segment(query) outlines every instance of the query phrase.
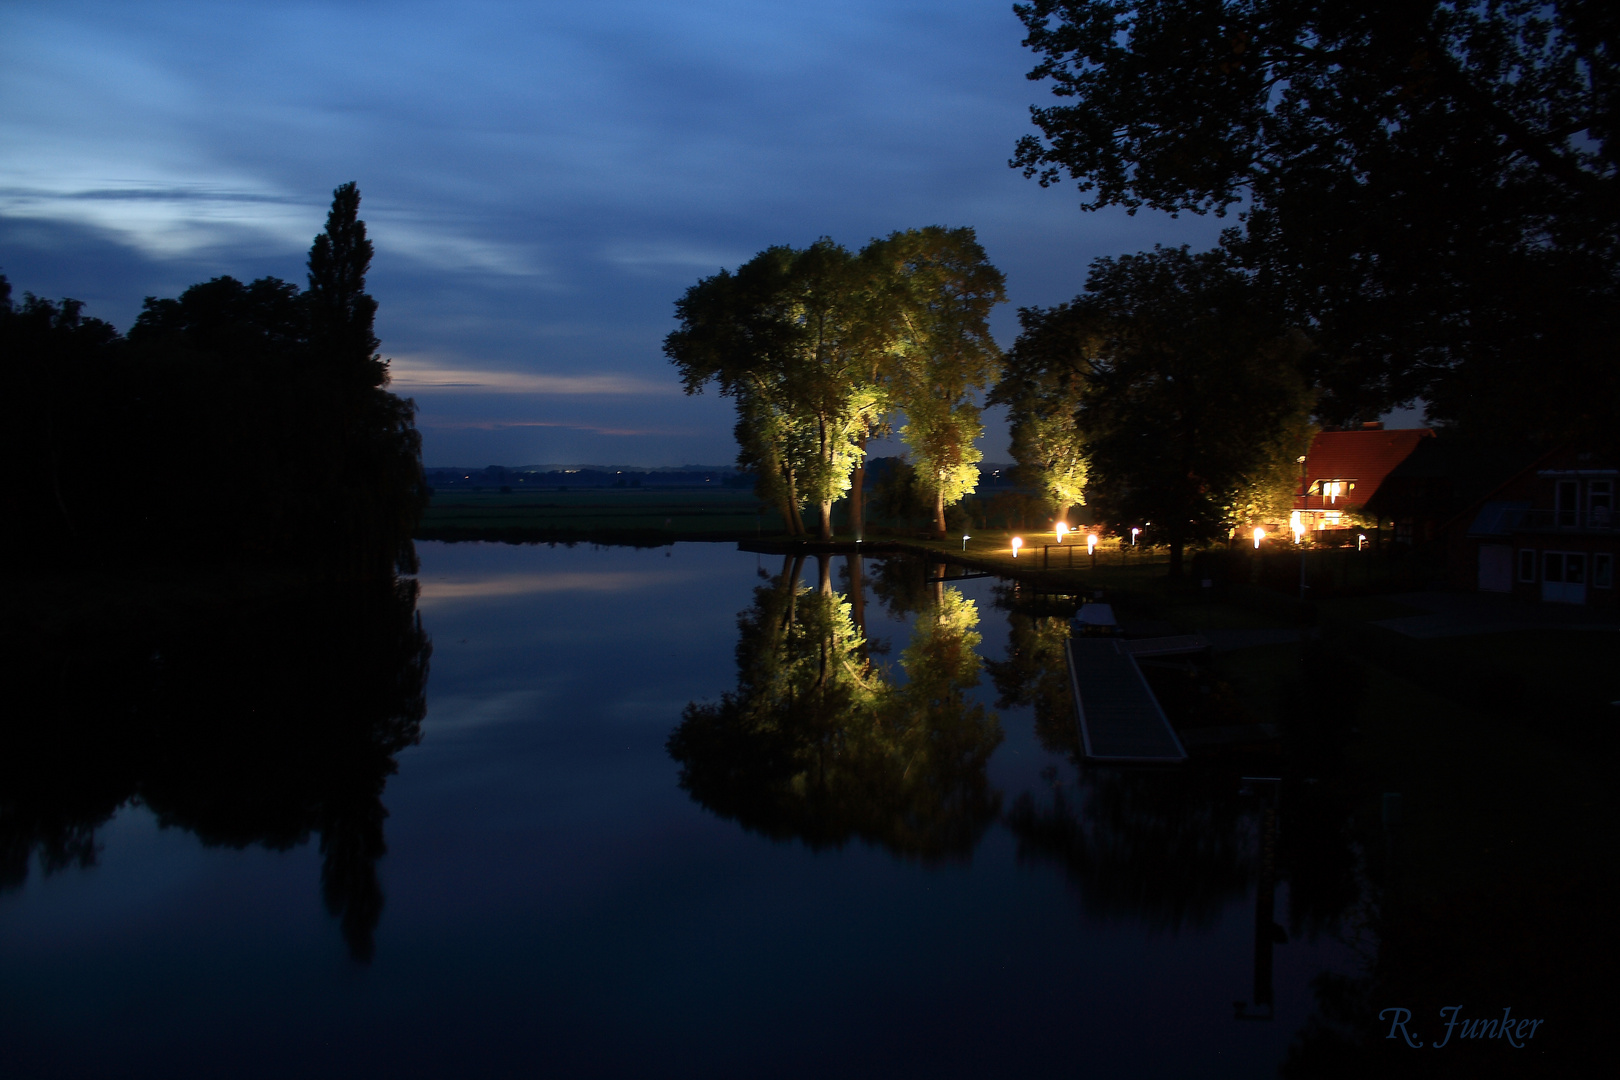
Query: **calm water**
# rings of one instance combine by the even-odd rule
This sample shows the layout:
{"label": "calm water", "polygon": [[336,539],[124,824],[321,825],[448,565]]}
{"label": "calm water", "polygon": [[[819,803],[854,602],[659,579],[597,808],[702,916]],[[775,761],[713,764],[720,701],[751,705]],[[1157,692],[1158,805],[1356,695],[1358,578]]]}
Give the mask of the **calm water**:
{"label": "calm water", "polygon": [[1299,933],[1285,883],[1277,888],[1277,921],[1297,929],[1274,953],[1275,1019],[1234,1021],[1234,1003],[1254,1000],[1258,813],[1226,774],[1081,773],[1073,760],[1053,641],[1059,623],[999,608],[992,578],[933,588],[916,571],[864,561],[862,604],[851,604],[848,560],[836,559],[825,596],[812,559],[795,580],[781,560],[698,543],[644,550],[423,544],[418,637],[406,606],[259,615],[191,641],[106,661],[121,683],[97,690],[66,670],[40,672],[39,723],[65,710],[72,738],[41,735],[10,770],[8,889],[0,897],[0,1072],[7,1076],[728,1075],[1271,1075],[1314,1007],[1310,979],[1355,963],[1333,934]]}

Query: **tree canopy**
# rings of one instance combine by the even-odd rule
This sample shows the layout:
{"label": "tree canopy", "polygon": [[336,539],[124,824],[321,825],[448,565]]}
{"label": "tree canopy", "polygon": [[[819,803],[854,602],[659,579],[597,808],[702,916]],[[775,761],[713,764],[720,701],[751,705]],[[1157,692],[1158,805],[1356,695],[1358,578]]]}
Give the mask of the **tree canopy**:
{"label": "tree canopy", "polygon": [[1086,294],[1054,309],[1023,312],[1024,332],[1013,351],[1021,385],[1034,386],[1035,406],[1015,396],[1014,424],[1034,423],[1048,417],[1055,428],[1067,403],[1078,402],[1071,421],[1090,468],[1085,493],[1095,512],[1122,529],[1137,525],[1171,548],[1171,574],[1179,573],[1185,544],[1219,535],[1291,489],[1291,464],[1308,442],[1312,398],[1301,369],[1308,343],[1280,319],[1265,292],[1224,253],[1158,248],[1155,252],[1096,260],[1088,277]]}
{"label": "tree canopy", "polygon": [[[739,463],[757,471],[759,494],[779,506],[792,532],[804,533],[798,509],[806,501],[819,509],[818,537],[830,540],[832,507],[858,477],[868,435],[883,429],[887,413],[904,412],[907,422],[902,432],[936,507],[937,528],[943,531],[943,508],[975,487],[979,454],[973,443],[983,429],[971,395],[999,374],[1000,355],[985,323],[990,307],[1004,299],[1001,274],[989,264],[971,229],[932,228],[894,233],[854,254],[825,237],[802,251],[779,245],[761,252],[734,272],[724,270],[691,286],[675,306],[680,326],[665,338],[664,352],[679,368],[688,394],[712,382],[737,402]],[[850,516],[859,531],[859,505]]]}
{"label": "tree canopy", "polygon": [[25,466],[20,502],[27,528],[9,531],[4,541],[18,557],[77,559],[93,548],[116,545],[126,557],[187,562],[246,558],[347,578],[381,578],[415,565],[410,538],[427,498],[412,403],[385,391],[388,364],[376,355],[375,300],[364,291],[372,251],[357,213],[360,193],[352,183],[336,189],[329,221],[310,252],[310,290],[267,276],[245,284],[227,275],[187,288],[178,298],[148,298],[126,339],[105,323],[84,317],[78,301],[51,302],[28,294],[18,306],[0,277],[0,369],[30,407],[5,433],[7,459]]}
{"label": "tree canopy", "polygon": [[1620,177],[1617,173],[1616,93],[1620,86],[1620,21],[1603,5],[1565,0],[1375,0],[1349,5],[1318,0],[1146,0],[1034,0],[1015,6],[1039,60],[1029,78],[1048,82],[1060,103],[1031,109],[1039,133],[1020,140],[1012,164],[1047,185],[1071,176],[1087,196],[1084,206],[1222,213],[1236,208],[1241,224],[1224,242],[1277,287],[1279,298],[1320,345],[1311,363],[1326,420],[1373,415],[1394,403],[1423,397],[1435,417],[1543,440],[1612,427],[1620,392],[1615,360],[1620,334]]}

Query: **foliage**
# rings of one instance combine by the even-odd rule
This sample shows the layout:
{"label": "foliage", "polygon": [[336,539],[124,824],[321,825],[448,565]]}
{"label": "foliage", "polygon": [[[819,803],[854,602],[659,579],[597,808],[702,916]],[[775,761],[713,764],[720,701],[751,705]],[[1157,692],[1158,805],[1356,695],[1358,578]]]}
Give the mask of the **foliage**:
{"label": "foliage", "polygon": [[933,496],[936,534],[946,534],[945,508],[975,489],[982,454],[974,444],[984,430],[972,394],[994,383],[1001,371],[1001,354],[989,332],[987,317],[994,305],[1005,301],[1004,276],[991,265],[971,228],[945,229],[937,226],[894,233],[882,241],[874,241],[863,255],[880,266],[879,277],[888,290],[894,364],[890,378],[892,404],[908,418],[901,432],[926,487]]}
{"label": "foliage", "polygon": [[1007,356],[1005,373],[986,403],[1004,405],[1008,410],[1011,445],[1019,483],[1040,493],[1051,513],[1061,516],[1072,506],[1083,502],[1086,477],[1085,446],[1074,418],[1081,406],[1089,371],[1083,359],[1091,349],[1085,321],[1069,303],[1049,309],[1019,308],[1020,336]]}
{"label": "foliage", "polygon": [[410,537],[426,502],[413,404],[383,390],[388,375],[371,328],[376,303],[363,289],[371,248],[357,216],[359,193],[351,183],[336,190],[332,213],[311,254],[309,292],[271,277],[245,284],[227,275],[190,287],[175,299],[148,298],[126,340],[105,323],[83,317],[79,302],[52,303],[30,295],[17,307],[0,277],[0,366],[30,408],[5,434],[7,458],[25,467],[20,503],[37,528],[5,537],[16,557],[74,559],[112,546],[143,560],[259,559],[345,578],[382,578],[415,565]]}
{"label": "foliage", "polygon": [[1297,325],[1308,326],[1320,347],[1310,361],[1325,420],[1342,421],[1421,396],[1437,418],[1533,439],[1612,433],[1620,410],[1620,375],[1614,360],[1620,336],[1620,208],[1615,95],[1620,83],[1620,24],[1599,4],[1529,0],[1306,2],[1034,0],[1016,7],[1038,61],[1029,78],[1048,81],[1060,102],[1031,111],[1040,133],[1020,139],[1013,164],[1048,185],[1067,173],[1088,196],[1084,206],[1222,213],[1238,207],[1243,228],[1227,233],[1226,244],[1275,286]]}
{"label": "foliage", "polygon": [[1233,511],[1273,495],[1280,462],[1303,451],[1302,441],[1290,456],[1288,439],[1304,434],[1312,402],[1299,367],[1306,343],[1278,320],[1262,291],[1222,253],[1159,248],[1151,253],[1096,261],[1087,280],[1087,293],[1072,303],[1084,350],[1067,361],[1086,380],[1077,424],[1090,456],[1089,503],[1122,527],[1141,522],[1149,542],[1166,542],[1171,550],[1171,576],[1178,574],[1185,544],[1219,535],[1234,524]]}
{"label": "foliage", "polygon": [[869,315],[873,307],[864,265],[845,249],[823,238],[804,251],[779,246],[762,251],[733,274],[724,270],[688,289],[676,306],[680,327],[665,338],[664,352],[680,368],[687,393],[696,393],[711,380],[737,401],[739,465],[758,471],[760,496],[782,507],[784,519],[799,533],[797,508],[807,500],[820,510],[819,536],[831,538],[831,504],[848,490],[851,471],[864,454],[863,439],[884,410],[884,390],[872,375],[881,351]]}

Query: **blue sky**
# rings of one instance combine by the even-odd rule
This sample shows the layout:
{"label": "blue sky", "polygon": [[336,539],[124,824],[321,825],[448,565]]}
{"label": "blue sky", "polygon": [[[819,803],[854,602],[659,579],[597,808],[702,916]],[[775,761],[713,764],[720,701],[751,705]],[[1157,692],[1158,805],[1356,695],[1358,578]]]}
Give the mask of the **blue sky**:
{"label": "blue sky", "polygon": [[[970,225],[1008,280],[1009,299],[993,323],[1004,347],[1016,336],[1016,306],[1055,304],[1078,293],[1091,259],[1173,242],[1209,246],[1224,221],[1079,211],[1075,189],[1042,189],[1005,164],[1045,89],[1023,78],[1032,63],[1007,0],[520,3],[9,3],[0,12],[0,262],[16,290],[86,300],[88,311],[127,329],[145,295],[167,296],[217,274],[304,281],[303,260],[338,183],[357,180],[376,253],[369,287],[380,303],[377,328],[399,392],[416,398],[428,465],[579,463],[659,465],[732,461],[731,406],[712,392],[688,399],[660,350],[678,296],[694,282],[776,243],[804,246],[824,234],[852,248],[899,228]],[[983,447],[991,460],[1006,460],[1005,428],[994,416]]]}

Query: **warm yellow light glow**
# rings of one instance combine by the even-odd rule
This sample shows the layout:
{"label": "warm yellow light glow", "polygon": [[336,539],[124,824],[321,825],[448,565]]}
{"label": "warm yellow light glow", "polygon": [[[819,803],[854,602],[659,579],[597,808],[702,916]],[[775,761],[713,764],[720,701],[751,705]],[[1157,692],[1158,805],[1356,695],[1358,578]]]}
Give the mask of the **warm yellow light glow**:
{"label": "warm yellow light glow", "polygon": [[1261,541],[1265,538],[1266,534],[1264,528],[1256,527],[1253,531],[1253,542],[1256,549],[1260,546]]}
{"label": "warm yellow light glow", "polygon": [[1296,544],[1301,542],[1304,529],[1301,512],[1296,510],[1291,513],[1290,520],[1290,528],[1294,535],[1294,540]]}
{"label": "warm yellow light glow", "polygon": [[1098,538],[1096,534],[1092,533],[1087,535],[1087,543],[1088,553],[1094,554]]}
{"label": "warm yellow light glow", "polygon": [[1011,541],[1013,556],[1016,559],[1020,547],[1022,546],[1023,542],[1021,538],[1014,536]]}
{"label": "warm yellow light glow", "polygon": [[1055,527],[1055,533],[1058,544],[1062,545],[1064,534],[1068,531],[1068,527],[1065,522],[1058,522]]}

